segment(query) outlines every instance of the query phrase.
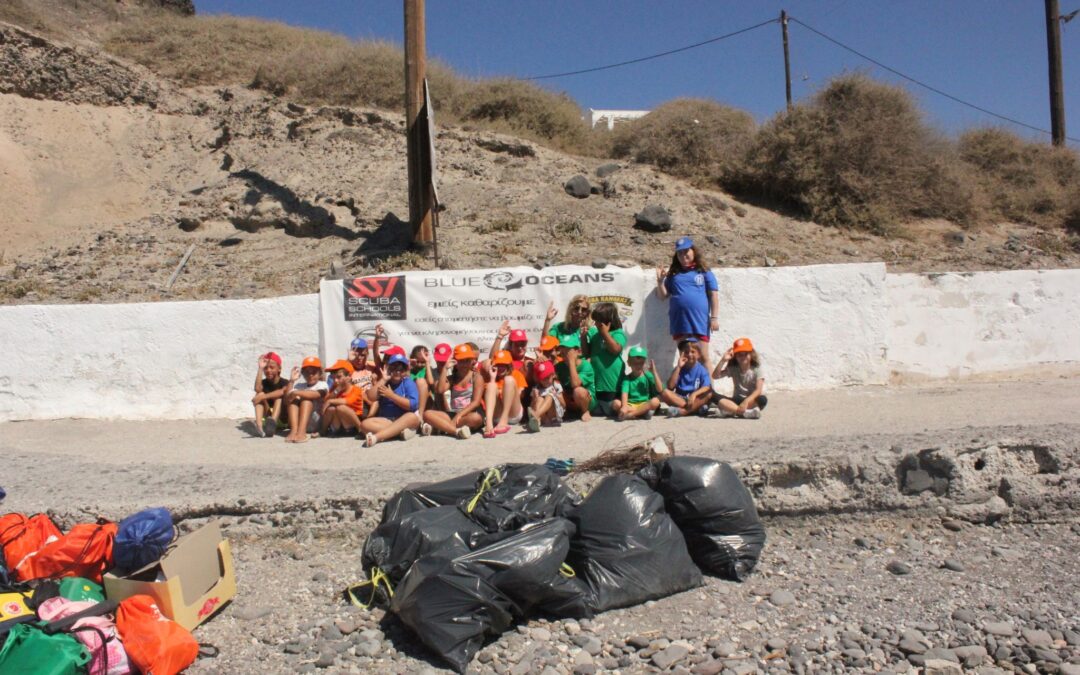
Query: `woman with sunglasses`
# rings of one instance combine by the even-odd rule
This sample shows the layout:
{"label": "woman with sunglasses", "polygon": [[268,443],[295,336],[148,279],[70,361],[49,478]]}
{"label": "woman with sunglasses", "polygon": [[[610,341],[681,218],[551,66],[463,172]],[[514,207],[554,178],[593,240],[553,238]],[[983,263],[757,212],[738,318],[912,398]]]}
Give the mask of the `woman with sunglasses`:
{"label": "woman with sunglasses", "polygon": [[583,294],[579,294],[572,297],[567,307],[564,320],[551,324],[558,314],[553,300],[549,305],[541,335],[551,335],[560,341],[568,335],[578,335],[583,342],[589,329],[590,307],[589,297]]}

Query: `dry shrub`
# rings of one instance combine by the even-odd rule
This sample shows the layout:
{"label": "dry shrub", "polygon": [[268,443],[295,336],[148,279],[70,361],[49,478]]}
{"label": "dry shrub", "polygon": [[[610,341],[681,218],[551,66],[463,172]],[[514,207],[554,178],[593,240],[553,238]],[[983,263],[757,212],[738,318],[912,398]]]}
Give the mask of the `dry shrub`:
{"label": "dry shrub", "polygon": [[751,143],[755,128],[755,122],[749,113],[703,99],[677,99],[662,105],[644,117],[617,125],[612,133],[612,156],[629,157],[639,162],[652,164],[663,171],[678,176],[712,183],[729,184],[741,165],[742,157]]}
{"label": "dry shrub", "polygon": [[972,167],[975,180],[988,202],[990,215],[996,219],[1033,224],[1044,227],[1058,227],[1080,219],[1080,161],[1075,150],[1026,141],[1003,129],[989,128],[969,131],[962,135],[957,144],[960,159]]}
{"label": "dry shrub", "polygon": [[469,82],[452,103],[452,112],[462,121],[480,123],[491,129],[508,132],[543,142],[561,150],[579,152],[588,145],[588,124],[583,120],[581,108],[565,94],[554,93],[527,82],[505,78]]}
{"label": "dry shrub", "polygon": [[878,82],[858,73],[836,78],[808,102],[774,118],[759,131],[748,155],[741,186],[798,206],[820,224],[858,227],[879,233],[891,233],[899,222],[915,216],[943,216],[962,222],[970,220],[974,206],[962,173],[947,158],[947,146],[924,122],[910,94],[902,88]]}

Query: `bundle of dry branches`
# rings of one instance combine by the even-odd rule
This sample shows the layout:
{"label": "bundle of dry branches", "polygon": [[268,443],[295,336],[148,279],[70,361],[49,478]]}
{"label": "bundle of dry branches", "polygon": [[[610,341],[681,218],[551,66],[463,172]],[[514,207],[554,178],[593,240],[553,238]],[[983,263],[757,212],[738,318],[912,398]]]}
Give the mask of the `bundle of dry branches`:
{"label": "bundle of dry branches", "polygon": [[668,458],[674,454],[674,436],[669,433],[644,441],[603,451],[594,457],[575,466],[573,473],[590,472],[612,473],[619,472],[633,472],[648,464]]}

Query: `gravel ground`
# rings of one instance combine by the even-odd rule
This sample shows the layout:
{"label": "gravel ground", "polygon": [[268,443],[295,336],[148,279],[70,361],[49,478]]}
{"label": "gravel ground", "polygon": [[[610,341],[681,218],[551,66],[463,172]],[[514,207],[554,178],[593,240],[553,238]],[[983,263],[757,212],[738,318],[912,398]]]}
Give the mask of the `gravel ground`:
{"label": "gravel ground", "polygon": [[[742,585],[707,577],[704,587],[640,606],[606,612],[589,621],[529,621],[482,648],[470,671],[524,674],[660,671],[706,673],[894,671],[960,672],[961,667],[973,671],[1080,672],[1080,555],[1080,523],[1071,517],[1051,523],[974,526],[936,517],[822,516],[766,519],[770,538],[757,572]],[[346,525],[316,524],[312,513],[295,525],[274,529],[273,537],[233,537],[240,576],[240,599],[198,632],[199,640],[226,647],[218,658],[198,661],[191,672],[343,672],[408,673],[441,671],[442,667],[392,615],[356,609],[341,600],[341,590],[360,576],[360,545],[376,517],[374,513]]]}
{"label": "gravel ground", "polygon": [[591,621],[529,622],[486,646],[472,664],[477,672],[547,673],[632,672],[836,672],[926,669],[933,672],[1013,670],[1080,673],[1080,555],[1080,426],[1073,418],[1080,395],[1080,380],[1056,378],[1032,381],[857,389],[781,394],[760,421],[695,419],[573,424],[535,436],[514,433],[495,441],[435,438],[383,444],[366,454],[348,439],[320,439],[301,446],[248,437],[242,421],[114,422],[75,420],[0,424],[0,449],[11,467],[0,480],[9,493],[2,510],[49,510],[65,525],[99,515],[117,519],[146,506],[167,505],[189,530],[211,517],[221,519],[235,555],[239,594],[219,615],[196,631],[197,639],[220,647],[220,657],[197,661],[191,672],[438,672],[443,666],[391,617],[355,609],[341,600],[341,591],[361,577],[360,546],[379,518],[381,500],[409,482],[441,479],[493,464],[571,455],[583,459],[606,447],[661,433],[674,434],[677,451],[730,461],[741,471],[765,516],[770,538],[756,573],[742,585],[707,577],[704,587],[644,605],[603,613]]}

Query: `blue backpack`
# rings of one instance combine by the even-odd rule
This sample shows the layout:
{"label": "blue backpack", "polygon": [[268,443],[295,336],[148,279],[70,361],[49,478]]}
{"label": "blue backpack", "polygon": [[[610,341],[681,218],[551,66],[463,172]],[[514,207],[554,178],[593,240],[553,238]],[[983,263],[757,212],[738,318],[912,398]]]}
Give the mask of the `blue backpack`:
{"label": "blue backpack", "polygon": [[136,570],[159,560],[174,539],[174,528],[171,516],[168,510],[162,507],[143,510],[120,521],[113,545],[113,558],[115,568],[128,572]]}

